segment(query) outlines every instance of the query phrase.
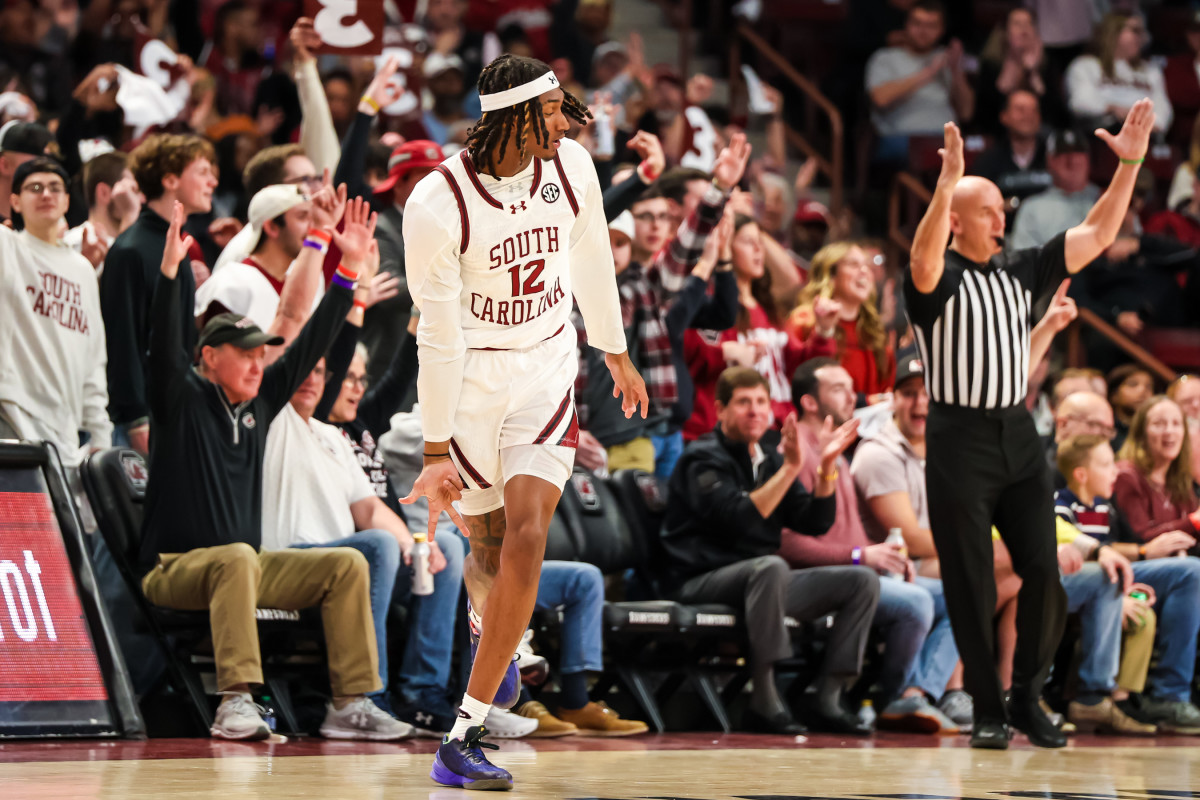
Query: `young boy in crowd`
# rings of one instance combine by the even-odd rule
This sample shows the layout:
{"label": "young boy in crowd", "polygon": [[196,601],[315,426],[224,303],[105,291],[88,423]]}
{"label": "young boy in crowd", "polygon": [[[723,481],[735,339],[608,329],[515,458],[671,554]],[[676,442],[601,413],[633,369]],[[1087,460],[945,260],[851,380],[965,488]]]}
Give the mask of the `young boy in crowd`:
{"label": "young boy in crowd", "polygon": [[[1069,544],[1079,549],[1084,560],[1096,558],[1101,548],[1110,548],[1131,562],[1134,581],[1125,596],[1123,613],[1125,636],[1116,689],[1112,693],[1113,709],[1101,709],[1111,715],[1111,727],[1132,728],[1131,722],[1154,723],[1164,733],[1200,733],[1178,706],[1190,703],[1178,697],[1177,685],[1189,686],[1195,659],[1195,571],[1200,565],[1196,559],[1165,559],[1145,560],[1130,529],[1111,499],[1117,468],[1111,445],[1105,437],[1091,433],[1071,437],[1058,446],[1058,466],[1068,485],[1055,493],[1055,513],[1080,531]],[[1095,718],[1095,698],[1083,697],[1070,705],[1069,718]],[[1133,700],[1130,696],[1145,688],[1147,670],[1156,632],[1163,656],[1149,673],[1150,695]],[[1157,628],[1151,606],[1158,605]]]}

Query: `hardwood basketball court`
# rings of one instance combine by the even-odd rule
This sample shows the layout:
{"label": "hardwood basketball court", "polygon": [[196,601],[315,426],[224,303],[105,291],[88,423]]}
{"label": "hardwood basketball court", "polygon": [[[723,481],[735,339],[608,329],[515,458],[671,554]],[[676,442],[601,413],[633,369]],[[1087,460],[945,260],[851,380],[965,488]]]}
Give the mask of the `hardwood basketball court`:
{"label": "hardwood basketball court", "polygon": [[[492,759],[515,774],[516,790],[503,796],[533,800],[639,800],[658,797],[694,800],[927,800],[1034,798],[1057,800],[1176,800],[1200,796],[1200,740],[1186,738],[1128,739],[1077,736],[1065,751],[1034,750],[1020,736],[1006,752],[970,750],[963,736],[947,739],[882,733],[865,742],[815,735],[800,744],[787,737],[698,734],[648,736],[618,741],[580,739],[554,742],[504,741]],[[307,739],[280,744],[243,744],[191,739],[141,742],[6,743],[0,746],[0,798],[228,798],[345,798],[349,800],[446,800],[487,795],[439,787],[427,778],[435,743],[363,744]]]}

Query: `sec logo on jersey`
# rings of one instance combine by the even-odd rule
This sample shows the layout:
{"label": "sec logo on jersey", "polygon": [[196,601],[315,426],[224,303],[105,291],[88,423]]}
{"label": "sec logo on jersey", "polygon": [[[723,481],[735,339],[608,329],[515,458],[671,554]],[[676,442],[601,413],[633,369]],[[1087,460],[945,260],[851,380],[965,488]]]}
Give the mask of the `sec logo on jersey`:
{"label": "sec logo on jersey", "polygon": [[558,186],[552,183],[547,183],[541,190],[541,196],[544,201],[548,203],[553,203],[560,197],[561,192]]}

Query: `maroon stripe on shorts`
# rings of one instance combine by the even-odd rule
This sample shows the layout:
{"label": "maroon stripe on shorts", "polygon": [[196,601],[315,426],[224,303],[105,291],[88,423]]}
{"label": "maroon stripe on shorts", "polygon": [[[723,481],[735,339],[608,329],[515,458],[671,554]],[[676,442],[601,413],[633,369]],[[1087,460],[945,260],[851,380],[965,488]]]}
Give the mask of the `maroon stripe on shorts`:
{"label": "maroon stripe on shorts", "polygon": [[545,444],[555,429],[556,430],[565,415],[568,408],[571,404],[571,394],[569,390],[567,394],[558,408],[550,421],[535,440],[532,444]]}
{"label": "maroon stripe on shorts", "polygon": [[455,441],[451,438],[450,445],[462,466],[481,489],[491,488],[491,484],[485,480],[482,476],[468,461]]}

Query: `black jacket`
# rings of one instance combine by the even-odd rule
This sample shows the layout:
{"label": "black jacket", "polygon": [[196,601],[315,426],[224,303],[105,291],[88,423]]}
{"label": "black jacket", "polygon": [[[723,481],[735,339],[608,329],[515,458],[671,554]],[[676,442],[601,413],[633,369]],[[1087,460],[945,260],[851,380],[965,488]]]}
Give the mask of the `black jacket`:
{"label": "black jacket", "polygon": [[[128,424],[145,419],[150,413],[148,404],[147,355],[151,339],[164,335],[160,325],[155,327],[151,312],[151,303],[161,271],[161,264],[169,222],[146,205],[131,227],[117,237],[107,255],[99,286],[101,309],[105,326],[108,358],[107,372],[110,416],[115,424]],[[179,345],[187,355],[190,364],[198,336],[193,318],[195,285],[188,258],[184,257],[174,284],[177,289],[179,305],[187,312],[172,318],[172,336],[180,336]]]}
{"label": "black jacket", "polygon": [[152,424],[151,448],[141,555],[142,567],[150,569],[160,553],[181,553],[200,548],[243,542],[257,549],[261,546],[262,474],[266,440],[271,423],[330,346],[352,304],[352,292],[335,285],[330,286],[317,310],[285,353],[264,371],[258,396],[234,407],[220,388],[195,372],[180,334],[180,316],[191,320],[191,305],[184,315],[176,282],[159,277],[153,308],[155,329],[165,331],[151,340],[148,395]]}
{"label": "black jacket", "polygon": [[836,495],[817,499],[797,480],[792,485],[774,512],[764,519],[749,496],[783,466],[783,459],[775,447],[764,446],[766,459],[759,468],[759,480],[754,479],[749,450],[746,444],[727,439],[718,426],[713,434],[693,442],[685,449],[669,482],[669,503],[661,538],[669,561],[660,572],[667,587],[677,587],[689,578],[744,560],[774,554],[780,549],[782,527],[787,527],[807,535],[821,535],[829,530],[836,518]]}

